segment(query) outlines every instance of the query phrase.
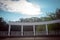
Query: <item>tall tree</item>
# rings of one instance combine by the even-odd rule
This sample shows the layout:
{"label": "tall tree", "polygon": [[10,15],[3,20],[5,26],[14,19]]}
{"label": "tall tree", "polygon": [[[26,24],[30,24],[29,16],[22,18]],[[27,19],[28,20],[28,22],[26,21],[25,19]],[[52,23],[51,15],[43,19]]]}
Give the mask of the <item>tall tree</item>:
{"label": "tall tree", "polygon": [[60,19],[60,9],[57,9],[55,13],[51,13],[47,15],[53,20],[58,19]]}
{"label": "tall tree", "polygon": [[7,30],[8,25],[1,16],[0,19],[0,31],[3,30]]}
{"label": "tall tree", "polygon": [[[52,13],[48,15],[52,20],[55,20],[60,19],[60,9],[57,9],[55,13]],[[59,35],[60,27],[60,23],[57,23],[53,25],[49,25],[49,27],[52,26],[53,30],[55,30]],[[54,28],[53,29],[53,27],[54,27]]]}

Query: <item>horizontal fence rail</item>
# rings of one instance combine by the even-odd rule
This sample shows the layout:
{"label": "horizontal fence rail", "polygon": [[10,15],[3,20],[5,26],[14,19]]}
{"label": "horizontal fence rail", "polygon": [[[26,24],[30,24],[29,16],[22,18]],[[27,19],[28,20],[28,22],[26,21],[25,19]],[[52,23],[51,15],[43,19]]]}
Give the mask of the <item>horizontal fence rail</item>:
{"label": "horizontal fence rail", "polygon": [[10,37],[11,36],[21,36],[21,32],[19,31],[11,31]]}
{"label": "horizontal fence rail", "polygon": [[0,36],[8,36],[8,31],[0,31]]}
{"label": "horizontal fence rail", "polygon": [[13,25],[39,25],[48,24],[59,23],[60,23],[60,20],[51,20],[53,21],[49,21],[41,22],[8,22],[8,24]]}
{"label": "horizontal fence rail", "polygon": [[[21,32],[17,31],[11,31],[10,37],[11,36],[21,36]],[[33,31],[24,31],[23,36],[34,36],[34,35]],[[35,36],[44,35],[46,35],[46,31],[41,31],[37,32],[37,30]],[[0,31],[0,36],[8,36],[8,32],[6,31]],[[60,32],[58,33],[54,31],[49,31],[48,35],[60,35]]]}
{"label": "horizontal fence rail", "polygon": [[23,36],[34,36],[34,32],[32,31],[24,31]]}

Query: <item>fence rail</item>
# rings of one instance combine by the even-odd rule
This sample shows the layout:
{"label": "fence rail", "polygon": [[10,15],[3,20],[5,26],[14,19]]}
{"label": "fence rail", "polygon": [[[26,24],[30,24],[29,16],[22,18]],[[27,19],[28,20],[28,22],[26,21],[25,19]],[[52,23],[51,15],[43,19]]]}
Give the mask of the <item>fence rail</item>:
{"label": "fence rail", "polygon": [[8,31],[0,31],[0,36],[8,36]]}
{"label": "fence rail", "polygon": [[60,19],[58,20],[54,20],[50,21],[38,22],[8,22],[9,25],[39,25],[48,24],[59,23],[60,23]]}
{"label": "fence rail", "polygon": [[[21,32],[19,31],[11,31],[10,36],[21,36]],[[34,35],[33,31],[24,31],[23,34],[23,36],[34,36]],[[41,31],[37,32],[36,30],[35,35],[36,36],[37,36],[40,35],[38,36],[42,35],[46,35],[46,31]],[[48,34],[49,35],[60,35],[60,31],[58,32],[53,31],[49,31]],[[8,31],[0,31],[0,36],[8,36]]]}

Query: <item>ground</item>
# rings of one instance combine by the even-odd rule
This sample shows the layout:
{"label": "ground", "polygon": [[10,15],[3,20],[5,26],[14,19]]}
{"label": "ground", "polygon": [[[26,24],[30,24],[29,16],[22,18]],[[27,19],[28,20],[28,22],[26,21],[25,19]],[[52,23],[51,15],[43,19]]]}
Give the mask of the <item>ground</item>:
{"label": "ground", "polygon": [[13,38],[0,38],[0,40],[60,40],[60,37],[15,37]]}

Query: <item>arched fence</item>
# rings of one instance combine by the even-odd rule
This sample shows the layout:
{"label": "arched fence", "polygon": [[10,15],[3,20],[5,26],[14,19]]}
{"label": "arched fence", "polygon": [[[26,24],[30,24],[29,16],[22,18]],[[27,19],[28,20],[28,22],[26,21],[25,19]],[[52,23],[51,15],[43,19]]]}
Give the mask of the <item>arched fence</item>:
{"label": "arched fence", "polygon": [[[40,35],[58,35],[59,34],[60,35],[60,30],[59,33],[55,32],[55,31],[48,31],[48,24],[54,24],[54,23],[59,23],[60,24],[60,20],[45,21],[45,22],[8,22],[9,25],[9,27],[8,27],[8,31],[0,31],[0,36],[38,36],[38,35],[40,36]],[[37,26],[36,25],[45,25],[45,30],[44,31],[36,31],[36,28]],[[15,27],[17,27],[16,25],[19,25],[17,29],[19,29],[20,28],[20,30],[19,31],[16,31],[16,28]],[[31,31],[27,31],[31,29]],[[29,26],[29,29],[27,27]],[[14,25],[14,26],[13,25]],[[59,27],[60,27],[60,26]],[[13,27],[13,28],[12,27]],[[15,28],[15,29],[14,28]],[[14,30],[13,29],[14,29]]]}

